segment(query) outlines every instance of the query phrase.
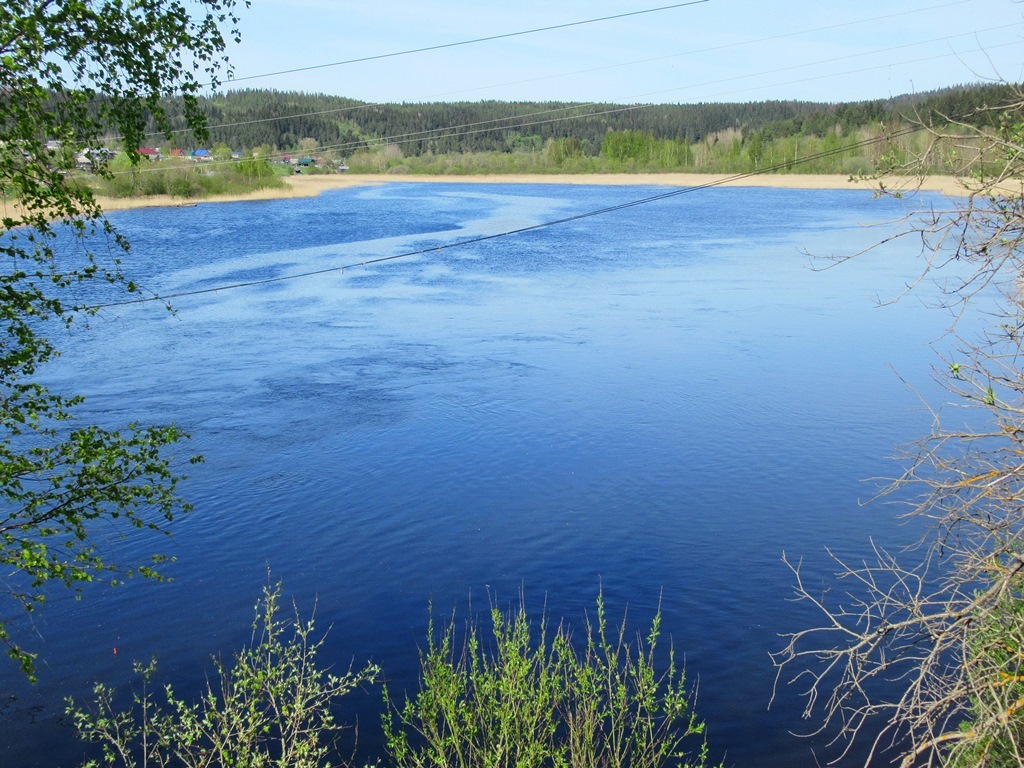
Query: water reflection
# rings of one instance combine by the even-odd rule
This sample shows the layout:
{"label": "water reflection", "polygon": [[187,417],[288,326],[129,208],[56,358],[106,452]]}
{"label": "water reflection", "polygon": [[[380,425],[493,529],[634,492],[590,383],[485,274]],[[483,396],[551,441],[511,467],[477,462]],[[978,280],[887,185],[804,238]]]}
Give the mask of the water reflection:
{"label": "water reflection", "polygon": [[[226,653],[246,640],[250,610],[269,569],[307,610],[314,601],[336,659],[380,662],[395,688],[416,685],[416,645],[423,641],[429,600],[444,612],[488,590],[580,621],[601,584],[614,612],[628,611],[641,627],[663,598],[665,625],[700,684],[700,708],[714,753],[735,765],[811,765],[811,744],[792,738],[801,702],[788,690],[767,713],[773,675],[767,653],[780,645],[778,634],[807,624],[807,610],[786,601],[791,587],[780,554],[804,554],[808,574],[824,573],[826,544],[854,554],[874,539],[895,544],[914,538],[885,510],[858,506],[874,489],[862,480],[892,473],[892,447],[926,431],[930,418],[891,370],[891,365],[928,396],[937,394],[927,372],[944,319],[911,302],[878,310],[870,297],[898,288],[916,270],[912,252],[891,249],[830,272],[809,271],[803,248],[825,253],[855,249],[880,236],[858,223],[893,218],[892,203],[854,192],[721,189],[516,237],[340,273],[176,300],[173,316],[154,306],[113,309],[65,342],[66,355],[50,373],[56,385],[87,393],[89,417],[113,425],[139,417],[177,421],[195,436],[191,449],[206,456],[186,485],[197,511],[175,526],[173,583],[88,591],[84,602],[59,601],[38,624],[44,681],[32,692],[12,680],[18,701],[5,716],[4,765],[68,764],[78,749],[59,723],[63,694],[82,695],[96,677],[115,684],[128,678],[130,661],[155,655],[178,687],[200,683],[210,653]],[[388,185],[326,194],[316,200],[217,205],[116,214],[116,221],[134,242],[132,276],[163,294],[319,269],[531,224],[644,196],[651,191],[626,188]],[[356,701],[364,749],[377,747],[375,699]],[[145,551],[150,542],[133,536],[119,551]]]}

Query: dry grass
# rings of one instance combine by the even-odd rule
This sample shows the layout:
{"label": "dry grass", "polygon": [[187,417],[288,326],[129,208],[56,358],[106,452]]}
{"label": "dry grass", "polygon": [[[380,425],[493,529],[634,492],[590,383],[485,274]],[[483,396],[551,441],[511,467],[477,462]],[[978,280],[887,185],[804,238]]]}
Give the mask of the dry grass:
{"label": "dry grass", "polygon": [[[187,200],[163,195],[127,198],[97,198],[105,211],[153,207],[190,206],[195,204],[311,197],[328,190],[387,183],[553,184],[686,187],[721,182],[731,177],[725,175],[673,173],[656,174],[640,173],[636,174],[578,174],[437,176],[429,175],[342,174],[298,175],[285,178],[287,187],[197,200]],[[852,182],[848,176],[820,174],[786,174],[753,176],[734,181],[725,181],[723,186],[767,187],[797,189],[871,189],[877,183],[859,180]],[[956,196],[967,194],[960,181],[950,176],[931,176],[921,182],[921,189]],[[18,217],[18,207],[15,202],[0,198],[0,215]],[[884,180],[888,188],[894,188],[898,181]]]}

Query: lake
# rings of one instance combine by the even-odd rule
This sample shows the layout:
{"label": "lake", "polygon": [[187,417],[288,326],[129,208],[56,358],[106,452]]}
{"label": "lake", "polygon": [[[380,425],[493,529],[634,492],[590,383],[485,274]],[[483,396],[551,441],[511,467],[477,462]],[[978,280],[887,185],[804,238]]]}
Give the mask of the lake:
{"label": "lake", "polygon": [[[697,695],[713,757],[735,766],[809,766],[831,754],[823,739],[799,739],[801,698],[787,687],[768,711],[775,673],[768,655],[817,616],[790,600],[793,580],[780,557],[802,558],[811,583],[831,573],[824,547],[852,557],[869,552],[869,537],[888,547],[912,542],[920,531],[900,524],[891,505],[862,505],[896,469],[895,448],[927,433],[931,417],[918,398],[941,399],[930,372],[949,317],[925,307],[935,290],[883,307],[922,268],[909,238],[824,272],[807,256],[851,253],[885,236],[904,205],[863,192],[717,188],[507,237],[372,265],[174,299],[173,315],[156,303],[112,308],[57,342],[65,355],[45,372],[53,386],[87,395],[82,417],[113,427],[131,421],[176,422],[194,437],[179,453],[204,454],[182,489],[196,510],[175,523],[169,541],[134,533],[109,545],[111,554],[126,561],[155,549],[175,556],[170,583],[87,588],[83,601],[56,598],[38,619],[30,642],[43,656],[38,686],[25,686],[12,664],[4,670],[1,765],[72,766],[82,750],[61,719],[64,695],[85,696],[95,680],[126,686],[134,660],[160,659],[160,674],[182,692],[201,686],[212,654],[229,654],[248,640],[253,605],[269,576],[329,633],[326,658],[343,666],[371,659],[382,666],[393,691],[415,689],[418,648],[425,644],[428,609],[465,618],[493,595],[580,624],[602,589],[612,614],[642,630],[658,606]],[[317,198],[117,212],[110,217],[134,244],[124,268],[142,287],[165,295],[329,269],[517,229],[658,194],[659,188],[398,183],[326,193]],[[345,715],[359,718],[360,760],[372,760],[379,748],[380,690],[352,694]],[[112,295],[98,289],[79,298],[100,302]]]}

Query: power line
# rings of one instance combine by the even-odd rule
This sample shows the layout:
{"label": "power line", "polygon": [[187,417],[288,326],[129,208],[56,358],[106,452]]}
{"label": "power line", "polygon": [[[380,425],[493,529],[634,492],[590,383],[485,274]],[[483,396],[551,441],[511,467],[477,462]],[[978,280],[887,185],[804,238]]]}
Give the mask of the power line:
{"label": "power line", "polygon": [[437,98],[499,87],[524,84],[559,78],[604,71],[621,67],[652,63],[689,56],[700,55],[724,50],[780,40],[792,37],[826,31],[873,22],[884,21],[903,16],[932,11],[939,9],[967,3],[973,0],[955,0],[951,2],[850,21],[747,40],[650,58],[563,73],[536,78],[482,86],[476,88],[437,94],[428,98]]}
{"label": "power line", "polygon": [[913,133],[917,128],[906,128],[889,133],[852,143],[843,147],[822,151],[791,160],[782,162],[754,171],[736,174],[706,182],[554,220],[489,235],[485,235],[438,246],[350,263],[346,265],[229,284],[208,288],[132,299],[95,305],[83,308],[91,311],[159,301],[168,302],[174,299],[288,281],[337,272],[417,256],[437,253],[442,251],[520,234],[607,214],[680,196],[761,175],[789,169],[797,165],[834,156]]}
{"label": "power line", "polygon": [[596,23],[702,4],[711,0],[690,0],[687,2],[591,19],[548,26],[515,32],[498,34],[461,41],[351,59],[330,63],[308,66],[244,77],[234,78],[230,82],[239,82],[286,74],[290,74],[395,57],[474,44],[508,38]]}
{"label": "power line", "polygon": [[[363,140],[320,146],[317,151],[350,149],[364,145],[405,144],[454,136],[465,136],[497,130],[530,128],[534,126],[620,113],[648,108],[650,104],[632,104],[579,114],[570,114],[546,119],[511,122],[518,120],[599,106],[601,103],[584,103],[519,115],[376,138],[369,142]],[[633,98],[673,92],[740,80],[756,76],[783,72],[881,53],[988,31],[984,29],[961,34],[824,60],[759,72],[754,75],[741,75],[670,89],[640,94]],[[925,62],[962,55],[963,51],[896,62],[888,62],[873,66],[735,90],[719,92],[713,96],[728,95],[782,85],[789,85],[889,68],[895,66]],[[155,167],[113,172],[117,174],[160,172],[162,168]],[[977,50],[989,50],[1024,44],[1024,41],[1015,41]],[[282,157],[282,152],[270,157]],[[234,161],[219,161],[224,164]]]}
{"label": "power line", "polygon": [[[957,0],[951,2],[879,16],[845,22],[760,38],[753,39],[669,55],[537,78],[475,88],[473,91],[588,73],[702,54],[778,40],[808,34],[878,21],[883,21],[902,16],[963,4],[972,0]],[[300,118],[352,112],[387,105],[384,101],[346,107],[227,123],[209,126],[209,130],[213,130]],[[919,42],[882,50],[890,50],[952,39],[956,37],[1002,29],[1005,25],[997,26]],[[863,55],[872,55],[881,51],[872,51],[839,58],[851,58]],[[163,132],[151,132],[146,136],[164,136]],[[175,130],[170,133],[188,133],[188,128]],[[441,96],[467,92],[461,91],[436,94]],[[256,75],[231,81],[254,79],[262,76]],[[815,64],[795,65],[795,67],[810,66]],[[611,101],[624,100],[620,97]]]}
{"label": "power line", "polygon": [[[1024,40],[1018,40],[984,47],[980,46],[969,51],[958,51],[896,62],[888,62],[878,65],[840,72],[825,74],[778,83],[744,88],[733,91],[720,92],[714,96],[721,96],[779,86],[813,81],[889,68],[893,67],[939,60],[944,58],[957,57],[967,53],[983,52],[1024,44]],[[870,54],[852,54],[806,65],[796,65],[763,72],[757,74],[772,74],[856,57]],[[663,89],[638,95],[643,97],[676,92],[699,86],[685,86],[681,88]],[[699,84],[703,86],[744,79],[751,76],[742,75]],[[878,53],[912,46],[917,44],[908,44],[871,52]],[[954,35],[947,38],[937,38],[935,41],[952,39],[963,35]]]}
{"label": "power line", "polygon": [[[543,124],[594,117],[648,108],[650,104],[630,104],[582,114],[572,114],[550,119],[513,123],[513,121],[599,106],[605,102],[582,103],[519,115],[394,135],[389,137],[378,137],[373,140],[374,145],[410,143],[416,141],[468,135],[495,130],[530,127]],[[750,75],[740,75],[681,87],[638,94],[628,98],[639,98],[746,79],[751,77],[784,72],[882,53],[934,42],[947,41],[957,37],[988,31],[996,27],[967,33],[897,46],[770,70],[766,70]],[[897,62],[889,62],[879,65],[767,85],[755,86],[737,91],[719,93],[715,96],[824,79],[928,61],[960,55],[962,51]],[[367,142],[360,141],[329,145],[320,148],[337,150],[355,147]],[[1012,45],[1022,45],[1022,40],[990,47],[996,49]]]}
{"label": "power line", "polygon": [[[504,33],[467,40],[363,57],[316,65],[312,65],[262,74],[231,78],[221,85],[301,72],[309,71],[344,65],[384,59],[474,44],[508,38],[614,20],[697,5],[707,3],[711,0],[689,0],[687,2],[623,13],[608,16],[553,25],[515,32]],[[200,87],[213,86],[214,82],[200,83]],[[181,129],[170,133],[186,132],[190,129]],[[161,132],[144,134],[150,136],[164,134]],[[965,3],[970,0],[960,0]]]}

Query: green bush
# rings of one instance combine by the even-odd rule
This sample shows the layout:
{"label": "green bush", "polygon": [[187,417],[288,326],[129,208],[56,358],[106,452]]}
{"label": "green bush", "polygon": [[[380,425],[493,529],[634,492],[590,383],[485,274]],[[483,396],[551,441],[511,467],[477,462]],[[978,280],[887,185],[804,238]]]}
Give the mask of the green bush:
{"label": "green bush", "polygon": [[143,195],[156,195],[167,194],[168,188],[166,174],[161,171],[155,171],[151,172],[144,172],[139,174],[139,193]]}
{"label": "green bush", "polygon": [[176,173],[169,181],[167,185],[167,191],[169,195],[176,197],[190,198],[198,195],[201,190],[194,174],[186,173]]}
{"label": "green bush", "polygon": [[[660,768],[664,766],[706,766],[707,756],[702,725],[693,713],[682,670],[677,667],[671,649],[666,654],[667,669],[656,673],[661,618],[656,616],[646,636],[629,643],[625,621],[614,634],[609,634],[603,598],[598,596],[595,622],[587,621],[582,647],[577,647],[568,628],[561,624],[553,630],[543,617],[534,627],[521,604],[517,612],[507,614],[491,607],[491,640],[487,645],[475,625],[468,629],[463,643],[458,642],[454,619],[438,637],[431,620],[429,645],[421,660],[421,690],[399,706],[385,687],[385,700],[389,709],[384,725],[390,763],[396,768],[430,768],[446,766],[493,768]],[[688,756],[683,747],[695,736],[696,752]]]}
{"label": "green bush", "polygon": [[[523,607],[507,614],[491,606],[491,637],[487,642],[473,625],[459,644],[454,619],[438,636],[431,618],[428,649],[421,656],[420,691],[398,707],[385,687],[384,731],[389,768],[662,768],[666,765],[702,768],[708,763],[706,742],[672,649],[660,648],[661,616],[656,615],[645,637],[629,640],[625,621],[610,633],[602,595],[598,596],[594,621],[588,620],[579,645],[564,623],[552,630],[544,616],[534,627]],[[333,704],[356,686],[374,681],[380,670],[372,665],[337,676],[317,666],[323,639],[314,638],[313,621],[279,620],[280,585],[266,588],[256,608],[251,645],[237,654],[230,666],[215,658],[215,677],[197,703],[186,702],[168,685],[154,691],[155,663],[135,668],[142,681],[128,710],[118,708],[114,690],[98,683],[92,703],[84,708],[69,699],[67,712],[83,739],[102,745],[102,758],[86,763],[87,768],[183,767],[320,768],[337,759],[335,739],[341,728],[332,715]]]}
{"label": "green bush", "polygon": [[99,683],[94,687],[94,703],[86,709],[69,700],[67,712],[83,739],[102,744],[103,758],[86,763],[87,768],[154,766],[268,768],[321,768],[333,751],[333,739],[341,728],[332,717],[332,704],[355,687],[374,680],[379,670],[373,665],[338,676],[320,668],[316,660],[324,639],[315,639],[313,621],[279,620],[280,586],[266,589],[256,608],[251,645],[237,654],[231,667],[215,658],[216,684],[208,682],[204,695],[194,704],[181,699],[168,684],[158,696],[151,685],[156,663],[137,669],[142,678],[142,689],[133,695],[133,708],[126,712],[115,707],[113,690]]}
{"label": "green bush", "polygon": [[968,768],[981,765],[996,767],[1020,766],[1024,747],[1024,579],[1013,579],[1005,593],[989,612],[979,617],[969,644],[964,670],[971,691],[970,718],[960,724],[959,730],[950,732],[946,739],[951,743],[944,764],[953,768]]}

